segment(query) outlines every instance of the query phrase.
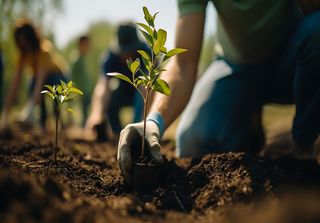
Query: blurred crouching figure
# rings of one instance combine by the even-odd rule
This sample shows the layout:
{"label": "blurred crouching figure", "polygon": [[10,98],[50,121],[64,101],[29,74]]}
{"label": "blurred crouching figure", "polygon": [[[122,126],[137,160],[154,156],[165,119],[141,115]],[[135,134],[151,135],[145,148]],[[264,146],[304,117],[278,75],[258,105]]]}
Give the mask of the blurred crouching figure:
{"label": "blurred crouching figure", "polygon": [[28,96],[28,100],[24,108],[21,113],[20,118],[23,121],[33,121],[33,112],[34,106],[40,104],[40,123],[42,127],[45,127],[47,115],[44,98],[41,93],[44,84],[51,85],[56,84],[63,80],[65,81],[65,74],[67,67],[62,57],[55,51],[51,42],[39,35],[39,34],[31,23],[24,21],[17,25],[14,31],[15,42],[19,52],[19,55],[16,67],[16,71],[9,87],[9,90],[5,100],[4,109],[2,113],[1,121],[2,127],[7,127],[8,123],[8,116],[10,113],[11,108],[15,100],[17,93],[21,87],[21,81],[24,68],[29,67],[31,68],[32,72],[31,82]]}

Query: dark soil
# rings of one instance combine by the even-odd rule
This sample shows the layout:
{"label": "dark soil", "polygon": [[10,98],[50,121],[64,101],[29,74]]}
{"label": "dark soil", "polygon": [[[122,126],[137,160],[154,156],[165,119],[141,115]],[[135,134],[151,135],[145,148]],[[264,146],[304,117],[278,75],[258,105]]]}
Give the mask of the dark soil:
{"label": "dark soil", "polygon": [[172,158],[173,147],[168,143],[163,148],[165,159],[160,178],[160,186],[151,196],[133,194],[125,184],[118,167],[116,159],[116,144],[110,143],[79,142],[63,139],[57,162],[53,160],[53,153],[52,135],[31,128],[27,130],[20,127],[15,126],[12,132],[1,135],[0,144],[0,222],[108,222],[171,222],[175,221],[188,222],[320,222],[320,168],[316,161],[310,160],[299,160],[283,156],[276,159],[269,159],[256,156],[251,156],[244,153],[232,153],[207,155],[201,159],[176,159]]}

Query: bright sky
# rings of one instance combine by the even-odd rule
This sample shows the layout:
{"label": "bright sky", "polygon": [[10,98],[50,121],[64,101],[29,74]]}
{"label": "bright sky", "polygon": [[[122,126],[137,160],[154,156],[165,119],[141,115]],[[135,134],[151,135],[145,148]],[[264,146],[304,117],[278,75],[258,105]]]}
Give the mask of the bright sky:
{"label": "bright sky", "polygon": [[[164,28],[168,33],[167,47],[173,48],[175,24],[178,12],[176,0],[64,0],[64,12],[57,16],[56,20],[55,20],[53,29],[57,43],[59,47],[64,47],[70,39],[86,31],[91,23],[97,21],[105,20],[115,24],[123,21],[130,20],[142,22],[143,20],[142,6],[147,6],[151,14],[159,12],[157,16],[156,25],[159,28]],[[215,13],[212,5],[210,5],[207,10],[206,35],[214,32],[216,27],[215,22]]]}

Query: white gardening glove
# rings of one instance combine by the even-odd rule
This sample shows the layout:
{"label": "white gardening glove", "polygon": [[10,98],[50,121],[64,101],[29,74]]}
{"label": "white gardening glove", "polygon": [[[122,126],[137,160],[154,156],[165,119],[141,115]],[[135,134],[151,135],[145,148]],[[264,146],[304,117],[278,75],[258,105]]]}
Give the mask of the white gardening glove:
{"label": "white gardening glove", "polygon": [[[118,160],[121,172],[125,179],[127,183],[131,184],[131,177],[130,172],[132,165],[132,159],[135,155],[135,157],[139,157],[141,150],[141,143],[143,132],[143,122],[139,122],[141,123],[130,124],[125,127],[121,132],[119,141],[117,158]],[[152,121],[147,121],[146,126],[146,145],[145,150],[150,154],[152,159],[157,163],[163,163],[163,159],[160,150],[160,136],[159,129],[156,123]]]}
{"label": "white gardening glove", "polygon": [[28,100],[28,101],[20,113],[19,118],[20,121],[25,122],[31,122],[31,123],[35,121],[33,115],[34,104],[33,100]]}

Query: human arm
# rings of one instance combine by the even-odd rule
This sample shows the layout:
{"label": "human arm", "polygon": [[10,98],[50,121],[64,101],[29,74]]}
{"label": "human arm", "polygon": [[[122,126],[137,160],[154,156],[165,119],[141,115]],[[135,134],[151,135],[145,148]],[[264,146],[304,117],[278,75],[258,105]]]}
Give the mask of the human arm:
{"label": "human arm", "polygon": [[[190,97],[196,80],[198,65],[202,43],[205,16],[204,13],[197,13],[178,17],[176,32],[176,40],[175,45],[179,48],[184,48],[188,50],[186,53],[177,55],[166,67],[167,71],[162,74],[161,78],[167,81],[171,89],[171,96],[169,97],[160,94],[156,94],[150,110],[150,114],[147,119],[146,132],[146,137],[147,147],[153,161],[159,163],[163,162],[160,150],[160,139],[162,132],[162,128],[169,126],[172,121],[180,114],[186,105]],[[118,159],[120,168],[125,179],[129,184],[131,181],[130,170],[132,165],[132,161],[139,151],[135,145],[139,145],[142,143],[137,143],[143,134],[143,122],[127,125],[121,132],[119,142],[117,159]],[[162,121],[157,120],[157,117],[160,117]]]}
{"label": "human arm", "polygon": [[107,78],[101,75],[99,78],[94,90],[92,98],[92,103],[90,116],[86,122],[86,128],[93,129],[95,125],[101,124],[104,120],[105,110],[108,103],[110,94],[110,90],[108,86],[108,82]]}
{"label": "human arm", "polygon": [[306,15],[311,13],[315,11],[319,11],[320,9],[320,0],[297,0],[302,10]]}
{"label": "human arm", "polygon": [[171,96],[169,97],[162,94],[156,93],[153,102],[151,106],[150,113],[159,112],[163,117],[166,129],[177,117],[183,110],[188,102],[192,92],[194,85],[196,81],[198,66],[202,44],[205,17],[205,13],[197,13],[193,14],[189,14],[185,16],[180,16],[177,21],[176,30],[176,36],[175,45],[179,48],[184,48],[188,50],[187,52],[176,56],[172,59],[166,67],[167,71],[162,73],[161,78],[167,81],[171,89]]}

